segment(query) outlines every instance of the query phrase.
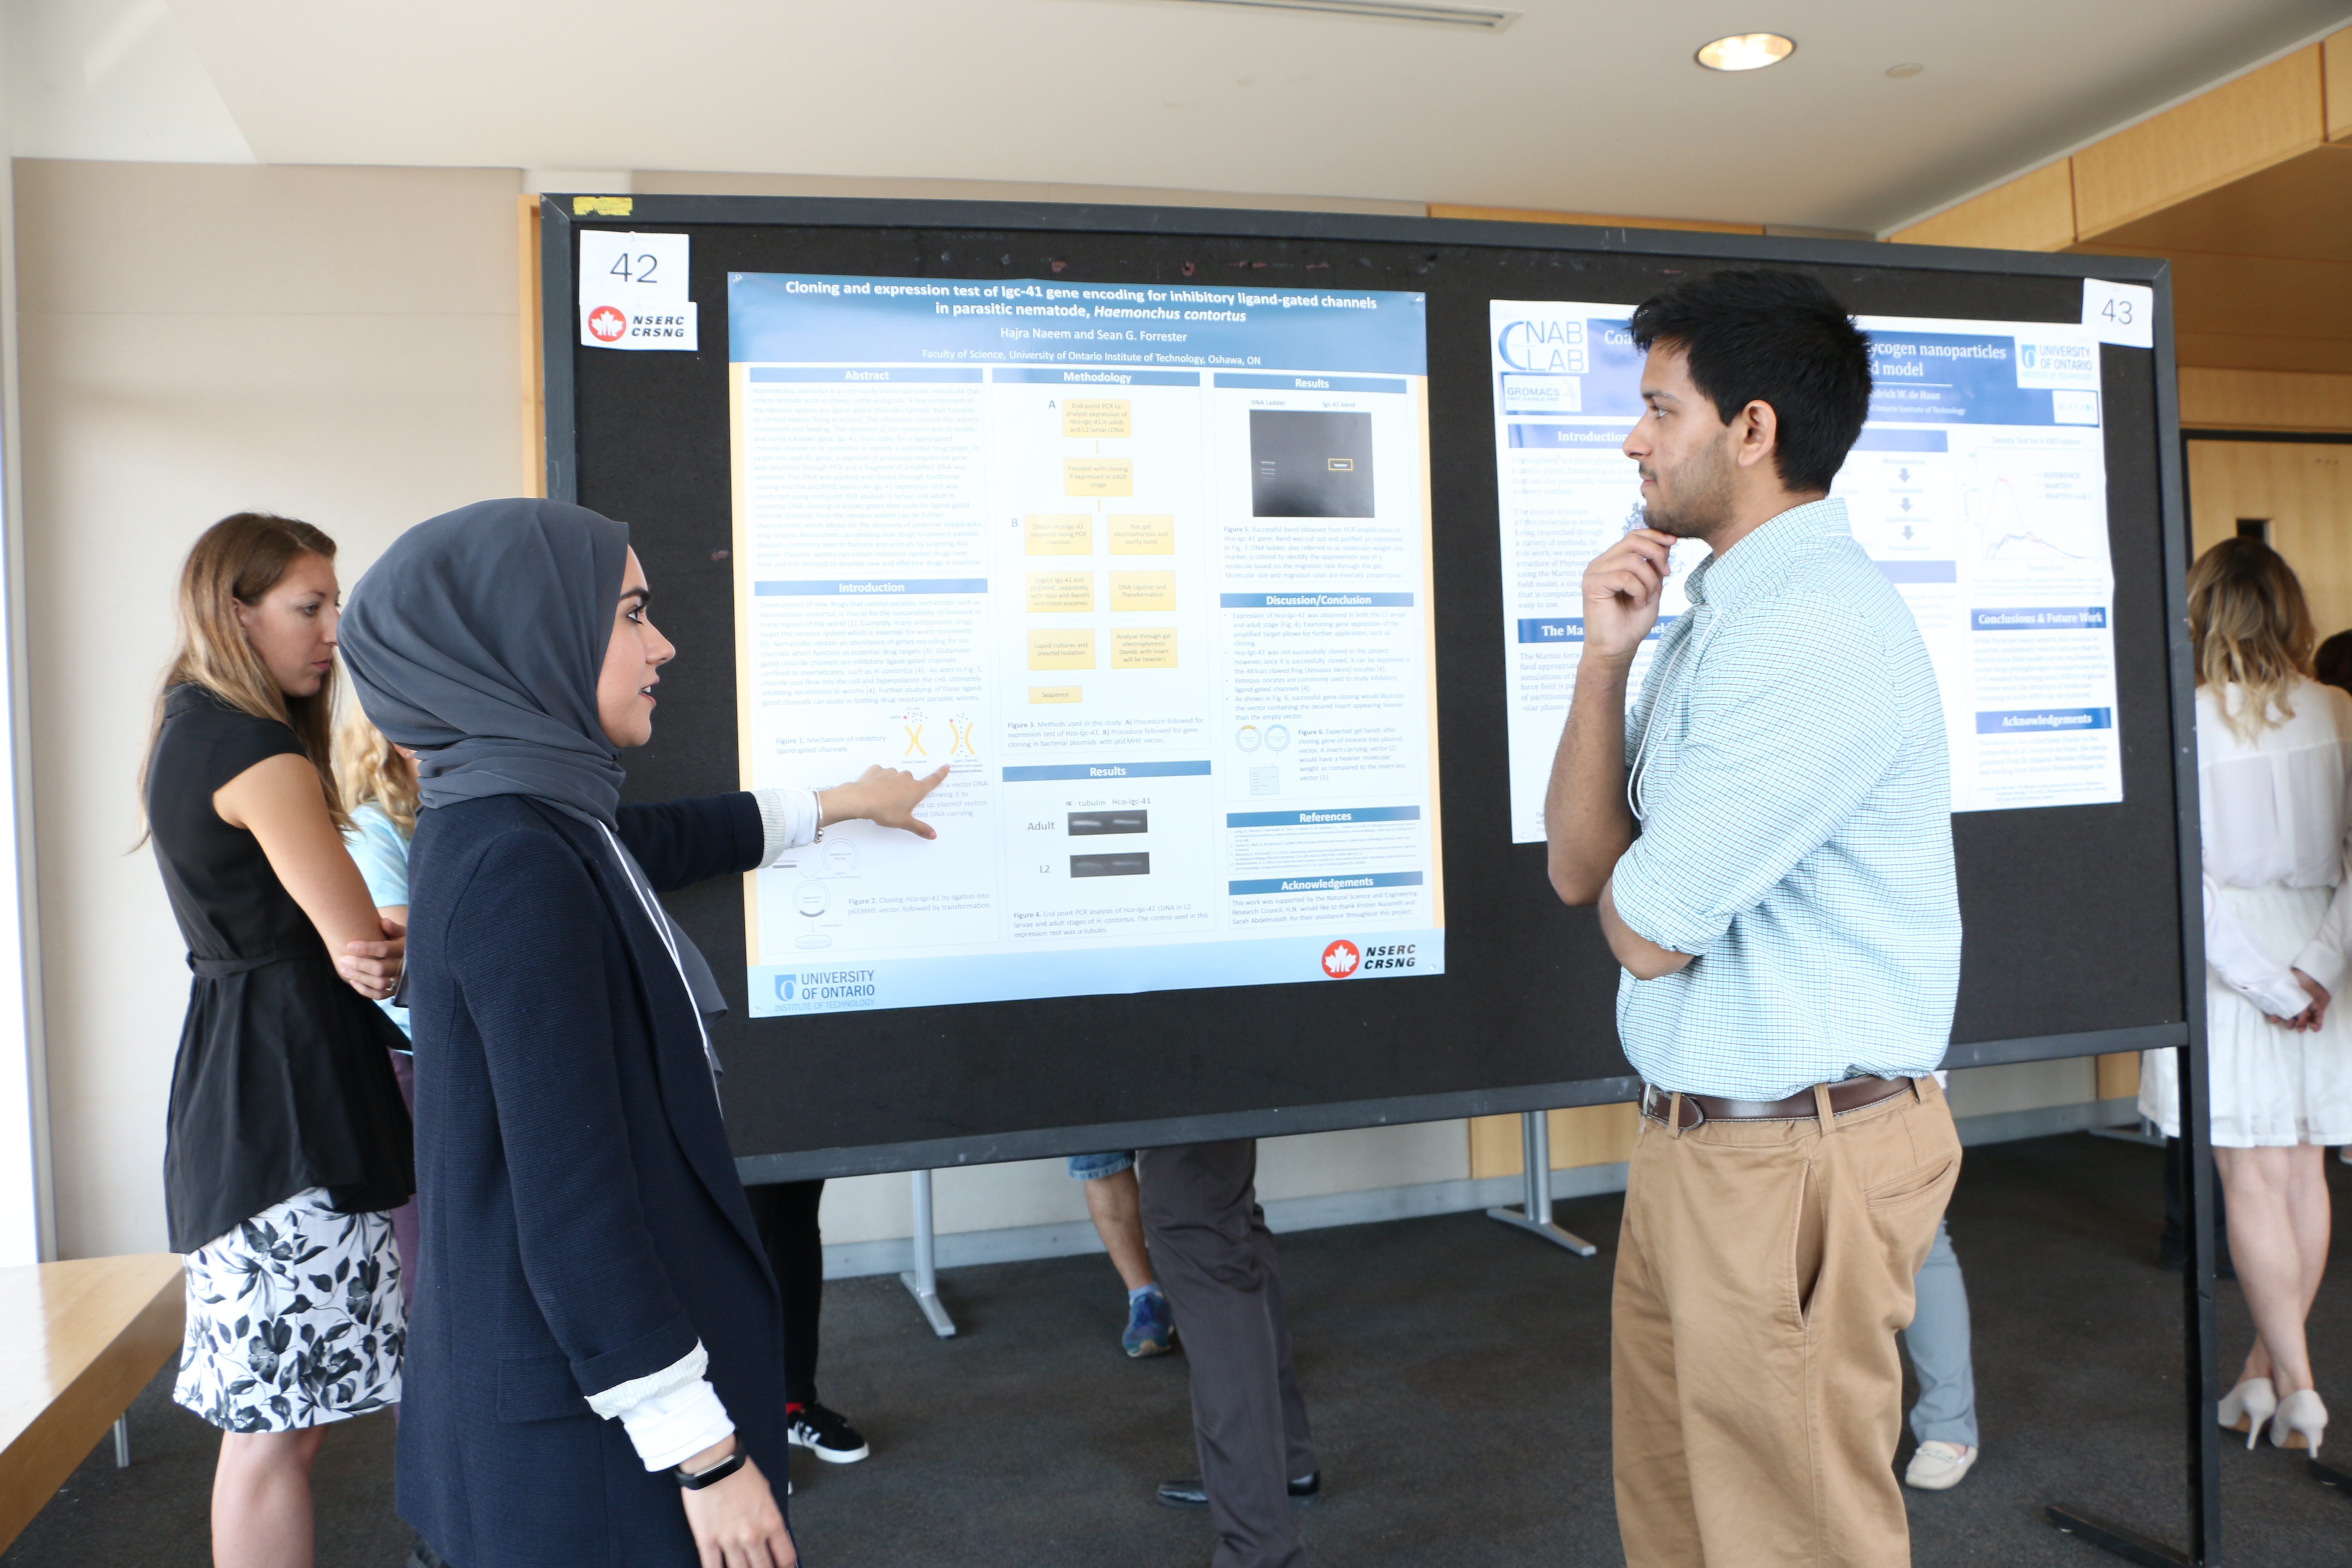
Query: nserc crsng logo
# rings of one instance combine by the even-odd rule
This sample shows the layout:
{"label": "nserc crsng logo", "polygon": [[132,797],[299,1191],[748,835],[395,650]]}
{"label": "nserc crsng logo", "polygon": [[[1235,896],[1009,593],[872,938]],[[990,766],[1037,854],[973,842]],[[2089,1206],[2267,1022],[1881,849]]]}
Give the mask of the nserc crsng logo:
{"label": "nserc crsng logo", "polygon": [[874,1000],[877,994],[875,970],[830,970],[776,974],[773,978],[775,1001],[804,1005]]}

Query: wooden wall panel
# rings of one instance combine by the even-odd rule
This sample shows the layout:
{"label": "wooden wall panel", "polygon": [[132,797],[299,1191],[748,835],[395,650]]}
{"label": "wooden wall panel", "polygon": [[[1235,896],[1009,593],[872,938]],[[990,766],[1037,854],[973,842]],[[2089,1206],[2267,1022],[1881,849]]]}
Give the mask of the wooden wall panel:
{"label": "wooden wall panel", "polygon": [[540,197],[527,193],[518,197],[520,389],[520,457],[521,487],[515,493],[521,496],[545,496],[544,407]]}
{"label": "wooden wall panel", "polygon": [[2352,27],[2332,35],[2322,43],[2324,87],[2327,136],[2331,142],[2352,143]]}
{"label": "wooden wall panel", "polygon": [[1609,227],[1628,227],[1761,235],[1764,225],[1706,220],[1603,215],[1449,204],[1431,204],[1426,211],[1429,217],[1566,224]]}
{"label": "wooden wall panel", "polygon": [[2184,427],[2308,431],[2352,431],[2352,374],[2313,374],[2183,366],[2179,371],[2180,422]]}
{"label": "wooden wall panel", "polygon": [[1886,237],[1893,242],[2043,251],[2062,250],[2077,238],[2071,160],[2061,159]]}
{"label": "wooden wall panel", "polygon": [[2314,44],[2084,149],[2073,156],[2075,216],[2078,237],[2086,239],[2321,144],[2326,121],[2321,75],[2322,47]]}
{"label": "wooden wall panel", "polygon": [[2096,1096],[2101,1100],[2137,1096],[2140,1086],[2140,1055],[2136,1052],[2103,1054],[2095,1058]]}
{"label": "wooden wall panel", "polygon": [[2352,628],[2352,446],[2248,441],[2193,441],[2189,444],[2189,488],[2193,542],[2199,552],[2235,532],[2240,519],[2267,519],[2269,542],[2300,575],[2320,637]]}
{"label": "wooden wall panel", "polygon": [[[1631,1102],[1554,1110],[1547,1114],[1552,1168],[1557,1170],[1629,1161],[1638,1123],[1638,1106]],[[1520,1117],[1507,1114],[1470,1119],[1469,1128],[1471,1174],[1477,1178],[1521,1174],[1524,1169]]]}

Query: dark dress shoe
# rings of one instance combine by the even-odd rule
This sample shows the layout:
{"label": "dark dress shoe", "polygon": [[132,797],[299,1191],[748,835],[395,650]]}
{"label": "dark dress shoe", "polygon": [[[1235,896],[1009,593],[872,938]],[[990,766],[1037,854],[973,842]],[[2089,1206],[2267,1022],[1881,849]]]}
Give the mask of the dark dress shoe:
{"label": "dark dress shoe", "polygon": [[[1156,1500],[1160,1505],[1182,1510],[1205,1510],[1210,1502],[1202,1478],[1189,1477],[1161,1482],[1157,1489]],[[1312,1503],[1320,1496],[1321,1481],[1319,1469],[1304,1478],[1291,1480],[1286,1486],[1292,1507],[1303,1507]]]}

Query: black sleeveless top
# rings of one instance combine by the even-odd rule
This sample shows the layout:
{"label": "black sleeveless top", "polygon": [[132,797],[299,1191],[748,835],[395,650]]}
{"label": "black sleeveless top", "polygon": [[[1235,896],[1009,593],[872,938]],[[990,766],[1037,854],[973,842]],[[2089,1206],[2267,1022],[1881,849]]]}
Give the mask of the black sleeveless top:
{"label": "black sleeveless top", "polygon": [[381,1211],[399,1206],[414,1189],[411,1129],[386,1050],[407,1043],[382,1012],[341,980],[316,929],[278,879],[254,834],[224,822],[213,806],[213,793],[260,761],[304,750],[287,724],[242,713],[199,684],[172,687],[149,770],[146,801],[155,855],[195,973],[172,1081],[164,1173],[171,1248],[190,1252],[299,1191],[324,1186],[341,1213]]}

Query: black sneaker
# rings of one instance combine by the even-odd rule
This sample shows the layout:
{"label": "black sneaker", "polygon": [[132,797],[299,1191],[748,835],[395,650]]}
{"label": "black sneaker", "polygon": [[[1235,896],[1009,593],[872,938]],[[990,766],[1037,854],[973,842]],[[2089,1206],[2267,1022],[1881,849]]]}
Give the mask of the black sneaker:
{"label": "black sneaker", "polygon": [[791,1445],[808,1449],[822,1460],[835,1464],[854,1463],[868,1458],[871,1449],[866,1441],[841,1415],[820,1404],[813,1402],[789,1412],[788,1435]]}
{"label": "black sneaker", "polygon": [[[1161,1482],[1157,1489],[1156,1500],[1163,1506],[1186,1510],[1206,1510],[1208,1499],[1202,1479],[1191,1477]],[[1290,1480],[1287,1484],[1288,1495],[1293,1508],[1312,1505],[1319,1497],[1321,1487],[1320,1474],[1318,1470],[1305,1477]]]}

